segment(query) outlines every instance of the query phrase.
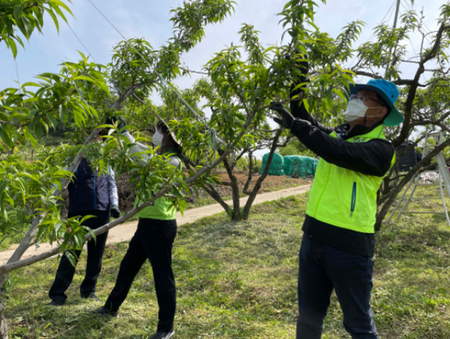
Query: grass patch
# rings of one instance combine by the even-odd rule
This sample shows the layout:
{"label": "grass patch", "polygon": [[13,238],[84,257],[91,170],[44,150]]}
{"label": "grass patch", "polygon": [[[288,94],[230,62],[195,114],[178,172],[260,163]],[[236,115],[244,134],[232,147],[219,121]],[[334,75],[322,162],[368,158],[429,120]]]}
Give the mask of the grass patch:
{"label": "grass patch", "polygon": [[[174,245],[173,266],[177,282],[178,304],[176,319],[176,338],[294,338],[297,313],[297,285],[298,253],[302,235],[301,227],[308,197],[304,194],[254,206],[249,221],[230,222],[223,213],[181,226]],[[381,339],[450,338],[450,279],[447,271],[450,266],[450,229],[443,218],[426,215],[403,215],[398,223],[385,226],[377,235],[374,283],[372,302],[375,319]],[[149,338],[157,327],[157,304],[151,268],[146,262],[136,279],[129,294],[120,311],[122,317],[118,319],[88,313],[102,304],[79,298],[79,287],[83,278],[86,252],[83,252],[74,281],[67,293],[69,298],[67,304],[56,308],[44,305],[49,301],[47,294],[54,277],[59,259],[53,258],[14,272],[3,301],[11,338]],[[103,268],[96,293],[102,300],[106,299],[114,284],[120,262],[127,248],[127,242],[108,246],[105,252]],[[349,338],[342,325],[342,313],[334,294],[325,324],[324,339]],[[423,202],[418,202],[412,209],[423,210]]]}

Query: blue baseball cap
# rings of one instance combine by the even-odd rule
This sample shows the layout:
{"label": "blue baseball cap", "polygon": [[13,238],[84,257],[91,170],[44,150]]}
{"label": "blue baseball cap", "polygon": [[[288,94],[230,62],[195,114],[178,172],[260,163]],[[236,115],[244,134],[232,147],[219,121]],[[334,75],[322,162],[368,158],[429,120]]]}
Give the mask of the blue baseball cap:
{"label": "blue baseball cap", "polygon": [[373,91],[379,95],[390,107],[390,112],[384,120],[384,124],[388,126],[393,126],[398,125],[404,121],[404,116],[395,108],[395,103],[399,95],[399,90],[397,86],[393,83],[389,81],[382,79],[370,79],[367,84],[350,84],[349,91],[350,94],[357,94],[359,91],[364,89]]}

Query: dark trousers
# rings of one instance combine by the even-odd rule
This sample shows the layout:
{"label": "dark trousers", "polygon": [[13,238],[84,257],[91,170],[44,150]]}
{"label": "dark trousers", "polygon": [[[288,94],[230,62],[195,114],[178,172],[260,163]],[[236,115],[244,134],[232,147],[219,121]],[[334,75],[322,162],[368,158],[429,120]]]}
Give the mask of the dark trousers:
{"label": "dark trousers", "polygon": [[[87,246],[87,263],[85,277],[80,287],[81,297],[88,297],[91,293],[95,292],[97,280],[101,271],[102,259],[107,238],[108,232],[96,236],[96,241],[92,240],[88,241]],[[65,301],[67,298],[65,292],[69,287],[73,279],[75,271],[75,267],[70,262],[64,254],[61,259],[59,266],[57,270],[55,280],[49,292],[49,296],[52,300]],[[86,215],[93,215],[97,217],[84,220],[83,225],[90,227],[92,229],[98,228],[108,223],[110,218],[110,211],[87,211],[69,215],[69,217],[78,216],[82,217]],[[82,250],[76,250],[75,255],[77,262]]]}
{"label": "dark trousers", "polygon": [[133,281],[146,259],[150,261],[154,275],[155,287],[159,308],[159,314],[158,331],[169,332],[173,327],[176,305],[176,293],[174,276],[171,265],[172,259],[172,248],[174,240],[176,236],[177,228],[176,220],[162,221],[163,220],[146,219],[140,218],[135,234],[129,243],[129,247],[121,263],[115,286],[112,291],[105,304],[105,308],[109,309],[113,311],[117,311],[126,298]]}
{"label": "dark trousers", "polygon": [[335,290],[344,315],[344,326],[353,339],[374,339],[378,338],[370,303],[371,292],[373,284],[373,262],[371,258],[352,254],[324,244],[316,239],[304,234],[300,252],[298,288],[299,317],[297,323],[297,339],[320,339],[322,334],[323,321],[330,303],[331,292]]}

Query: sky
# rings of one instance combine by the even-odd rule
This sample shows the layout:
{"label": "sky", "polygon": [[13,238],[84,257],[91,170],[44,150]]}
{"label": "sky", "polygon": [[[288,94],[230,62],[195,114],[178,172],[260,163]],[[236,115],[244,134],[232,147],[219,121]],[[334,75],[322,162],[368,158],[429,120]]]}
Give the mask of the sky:
{"label": "sky", "polygon": [[[91,56],[97,63],[105,64],[110,62],[112,49],[122,38],[91,4],[88,0],[72,0],[70,7],[74,16],[68,15],[68,25],[61,21],[59,35],[49,16],[44,25],[43,34],[34,33],[24,49],[19,47],[16,62],[8,49],[0,41],[0,60],[2,67],[0,79],[0,88],[16,87],[18,79],[21,83],[32,81],[37,74],[45,72],[57,72],[62,61],[75,61],[79,59],[78,50]],[[260,33],[260,41],[265,46],[279,44],[283,30],[279,23],[280,17],[276,15],[281,11],[287,0],[236,0],[235,12],[222,23],[206,27],[205,39],[188,53],[183,55],[183,61],[191,70],[201,70],[203,65],[216,53],[232,43],[239,44],[239,31],[243,23],[252,24]],[[146,38],[156,50],[172,36],[172,26],[169,11],[183,3],[179,0],[130,0],[126,1],[114,0],[91,0],[126,38]],[[373,28],[384,20],[392,26],[396,0],[358,1],[338,0],[329,0],[325,6],[322,2],[316,10],[315,24],[335,38],[347,23],[354,20],[362,20],[367,23],[359,42],[365,42],[371,38]],[[436,19],[439,14],[439,8],[445,0],[415,0],[413,6],[417,11],[424,10],[426,30],[435,30],[437,26]],[[182,88],[190,86],[197,78],[193,76],[178,80],[176,84]],[[402,0],[401,13],[411,6],[411,1]],[[416,40],[416,51],[419,46]]]}
{"label": "sky", "polygon": [[[18,55],[15,61],[11,52],[0,41],[0,62],[2,69],[0,80],[0,88],[17,87],[17,82],[24,83],[30,81],[35,81],[34,76],[44,72],[57,72],[64,61],[75,61],[79,59],[78,51],[91,56],[96,63],[106,64],[110,62],[113,47],[123,39],[92,5],[90,1],[103,13],[126,38],[145,38],[156,50],[172,36],[172,24],[170,20],[170,10],[182,5],[181,0],[72,0],[70,7],[74,16],[67,15],[68,25],[61,20],[59,34],[50,17],[45,20],[43,34],[34,33],[24,49],[18,46]],[[239,44],[239,31],[243,23],[252,24],[260,33],[260,41],[265,47],[280,44],[283,29],[279,23],[280,17],[276,14],[281,12],[287,0],[235,0],[236,4],[234,13],[226,18],[222,23],[209,26],[205,29],[206,35],[202,42],[188,53],[181,56],[188,69],[201,71],[203,66],[213,55],[231,44]],[[361,0],[357,1],[341,0],[328,0],[325,5],[319,0],[315,0],[320,6],[316,8],[315,25],[335,38],[350,21],[363,20],[366,24],[358,43],[363,43],[373,38],[373,28],[384,21],[389,25],[393,25],[396,0]],[[400,14],[412,7],[419,12],[423,10],[425,17],[424,31],[437,30],[437,22],[442,4],[449,0],[415,0],[413,6],[410,0],[401,0]],[[176,80],[176,84],[182,89],[191,86],[199,76],[193,75]],[[419,34],[411,43],[410,49],[417,51],[420,45]],[[411,70],[405,69],[403,75],[406,79]]]}

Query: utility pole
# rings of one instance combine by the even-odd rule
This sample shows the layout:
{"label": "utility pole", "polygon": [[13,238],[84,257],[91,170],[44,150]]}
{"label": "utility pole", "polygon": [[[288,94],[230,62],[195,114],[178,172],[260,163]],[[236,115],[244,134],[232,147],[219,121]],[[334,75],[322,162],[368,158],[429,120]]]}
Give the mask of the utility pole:
{"label": "utility pole", "polygon": [[[400,4],[401,0],[397,0],[396,10],[394,19],[393,30],[395,30],[396,29],[398,17]],[[388,70],[391,63],[390,60],[389,60],[386,67],[385,76],[386,78],[387,70]],[[389,56],[392,57],[392,47],[391,47],[389,52]]]}

